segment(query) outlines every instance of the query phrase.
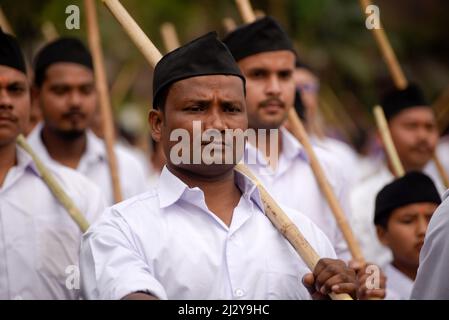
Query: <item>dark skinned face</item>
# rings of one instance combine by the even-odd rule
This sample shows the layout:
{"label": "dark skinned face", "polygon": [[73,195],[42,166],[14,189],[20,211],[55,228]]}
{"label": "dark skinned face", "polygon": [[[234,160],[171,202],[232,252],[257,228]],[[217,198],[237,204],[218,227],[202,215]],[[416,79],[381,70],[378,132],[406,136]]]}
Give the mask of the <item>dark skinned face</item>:
{"label": "dark skinned face", "polygon": [[249,56],[239,61],[238,64],[246,79],[247,98],[246,98],[250,128],[258,129],[277,129],[284,123],[290,109],[294,105],[295,89],[295,83],[293,75],[295,64],[295,56],[291,51],[283,50],[277,51],[265,52]]}
{"label": "dark skinned face", "polygon": [[97,104],[93,70],[78,64],[72,63],[60,62],[52,65],[47,69],[45,79],[41,87],[36,92],[39,103],[46,126],[54,132],[61,136],[69,138],[76,138],[83,134],[93,120]]}
{"label": "dark skinned face", "polygon": [[424,106],[417,106],[402,111],[389,120],[389,125],[393,141],[396,147],[399,156],[406,170],[422,170],[431,159],[438,141],[438,132],[435,118],[431,109]]}
{"label": "dark skinned face", "polygon": [[[175,129],[183,129],[188,133],[189,147],[186,152],[190,153],[189,157],[192,161],[194,152],[202,152],[207,148],[211,149],[210,141],[202,141],[195,149],[194,144],[194,121],[201,121],[200,131],[201,135],[205,131],[211,129],[220,134],[224,142],[224,133],[226,129],[235,129],[246,130],[248,125],[245,102],[244,90],[241,79],[235,76],[217,75],[208,75],[189,78],[176,82],[169,88],[164,110],[151,110],[149,118],[149,122],[152,128],[152,135],[155,140],[161,143],[167,160],[167,165],[171,170],[182,172],[187,175],[208,178],[225,174],[234,168],[234,164],[209,164],[205,163],[203,157],[199,164],[176,164],[171,155],[172,148],[177,145],[179,140],[171,141],[170,136]],[[234,163],[239,160],[234,146],[220,144],[212,147],[212,153],[217,152],[223,155],[225,151],[234,154]],[[175,154],[182,156],[183,150]]]}
{"label": "dark skinned face", "polygon": [[25,74],[15,69],[6,66],[0,65],[0,146],[4,146],[15,142],[16,137],[26,129],[29,120],[30,106],[30,91],[28,81]]}
{"label": "dark skinned face", "polygon": [[380,241],[391,249],[395,260],[401,264],[417,270],[419,262],[419,255],[430,220],[438,204],[430,203],[414,203],[395,209],[389,218],[386,229],[377,225],[377,231]]}

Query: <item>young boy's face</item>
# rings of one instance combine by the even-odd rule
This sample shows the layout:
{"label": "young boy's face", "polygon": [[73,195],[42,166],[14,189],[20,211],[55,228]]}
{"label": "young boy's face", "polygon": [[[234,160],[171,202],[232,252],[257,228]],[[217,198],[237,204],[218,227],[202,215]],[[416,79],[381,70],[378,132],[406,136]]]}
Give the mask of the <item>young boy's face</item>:
{"label": "young boy's face", "polygon": [[395,209],[392,213],[387,223],[387,229],[381,226],[377,226],[377,230],[378,236],[381,242],[392,250],[394,261],[398,261],[403,265],[407,265],[413,268],[417,268],[419,264],[419,254],[424,241],[425,234],[427,230],[428,225],[433,213],[436,209],[437,205],[433,203],[414,203]]}

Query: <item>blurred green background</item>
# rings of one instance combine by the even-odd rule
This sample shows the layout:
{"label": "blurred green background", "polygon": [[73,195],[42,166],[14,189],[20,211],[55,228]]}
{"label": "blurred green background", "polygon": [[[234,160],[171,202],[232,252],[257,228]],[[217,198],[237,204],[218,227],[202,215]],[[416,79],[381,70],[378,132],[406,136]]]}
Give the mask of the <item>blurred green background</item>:
{"label": "blurred green background", "polygon": [[[393,85],[370,30],[365,29],[365,19],[358,2],[354,0],[252,0],[253,7],[277,18],[295,40],[300,57],[316,71],[324,87],[331,88],[334,94],[332,103],[339,117],[343,113],[364,130],[372,126],[371,109],[382,92]],[[408,79],[421,85],[430,101],[434,101],[449,84],[449,29],[447,25],[449,14],[449,0],[379,0],[374,3],[379,6],[381,19],[390,40]],[[225,17],[232,17],[238,24],[242,23],[233,0],[121,0],[123,4],[160,49],[164,51],[159,29],[162,23],[168,21],[175,24],[182,43],[211,30],[216,30],[222,35],[226,34],[221,20]],[[107,71],[112,90],[114,109],[118,112],[131,102],[143,110],[147,110],[151,96],[151,70],[137,50],[105,7],[98,1],[97,6],[100,22],[103,49],[107,65]],[[67,0],[38,1],[26,0],[1,0],[0,5],[19,39],[30,62],[33,55],[46,41],[41,28],[47,22],[51,22],[59,35],[77,36],[86,40],[83,6],[83,1]],[[81,29],[68,31],[65,26],[67,5],[79,5],[81,13]]]}

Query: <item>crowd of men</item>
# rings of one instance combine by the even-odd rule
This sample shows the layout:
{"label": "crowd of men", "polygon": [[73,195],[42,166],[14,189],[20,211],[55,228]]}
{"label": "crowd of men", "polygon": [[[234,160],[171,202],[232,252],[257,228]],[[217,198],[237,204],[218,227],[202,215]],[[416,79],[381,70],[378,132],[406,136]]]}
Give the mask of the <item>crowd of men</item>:
{"label": "crowd of men", "polygon": [[[221,39],[212,31],[164,55],[154,69],[152,107],[149,111],[148,121],[157,154],[154,166],[142,162],[126,148],[117,144],[114,149],[124,202],[115,203],[105,143],[93,130],[98,103],[91,53],[78,38],[59,38],[45,45],[35,56],[30,75],[17,38],[0,30],[0,299],[327,299],[330,293],[348,294],[355,299],[449,299],[449,278],[446,274],[449,252],[449,195],[431,159],[437,150],[444,167],[449,169],[447,137],[440,140],[434,113],[418,85],[411,84],[403,90],[392,89],[378,100],[383,107],[394,144],[406,174],[396,178],[388,156],[361,166],[360,156],[348,145],[317,130],[319,78],[299,58],[290,38],[274,18],[267,16],[239,27]],[[238,162],[244,162],[305,237],[321,259],[312,271],[266,216],[265,202],[254,179],[234,170]],[[313,150],[362,250],[364,261],[355,259],[316,177],[307,150],[290,130],[295,125],[288,120],[292,108],[300,115],[313,145]],[[92,226],[83,234],[59,200],[50,190],[33,158],[15,142],[19,134],[26,134],[28,143]],[[241,149],[227,140],[202,139],[195,145],[195,123],[200,123],[200,132],[213,131],[223,139],[227,132],[264,132]],[[187,133],[188,148],[181,148],[172,133],[181,130]],[[179,157],[193,159],[198,151],[202,156],[198,162],[179,162]],[[231,152],[231,162],[211,161]],[[39,122],[29,121],[34,108],[38,108]]]}

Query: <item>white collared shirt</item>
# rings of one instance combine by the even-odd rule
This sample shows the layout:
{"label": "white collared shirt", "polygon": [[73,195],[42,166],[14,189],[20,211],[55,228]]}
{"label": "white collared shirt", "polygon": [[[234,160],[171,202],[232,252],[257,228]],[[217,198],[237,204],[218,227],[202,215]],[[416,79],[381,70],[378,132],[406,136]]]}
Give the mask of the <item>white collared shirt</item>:
{"label": "white collared shirt", "polygon": [[[445,173],[449,175],[449,135],[441,137],[436,149],[436,152],[441,163],[445,171]],[[446,188],[442,185],[442,181],[434,161],[430,161],[424,170],[428,175],[432,177],[434,181],[437,181],[441,183],[441,187],[444,191]]]}
{"label": "white collared shirt", "polygon": [[[310,299],[308,292],[302,284],[302,278],[309,270],[291,246],[275,228],[264,214],[257,189],[246,177],[236,173],[236,183],[242,192],[240,202],[234,210],[231,225],[227,226],[207,208],[202,190],[189,187],[164,167],[157,188],[109,208],[83,237],[80,262],[83,294],[90,299],[120,299],[135,291],[146,291],[161,299]],[[327,237],[307,217],[293,210],[286,210],[287,213],[321,257],[335,258],[335,253]]]}
{"label": "white collared shirt", "polygon": [[[86,150],[82,156],[76,170],[81,173],[95,183],[102,191],[108,205],[111,205],[115,203],[113,195],[112,181],[110,175],[105,146],[103,141],[94,134],[91,130],[86,130],[87,141]],[[148,189],[145,172],[140,162],[126,152],[119,146],[114,148],[116,154],[121,188],[123,199],[126,199],[138,194],[144,192]],[[51,162],[56,163],[51,157],[42,141],[41,134],[44,125],[40,122],[28,136],[28,141],[38,155],[42,158],[45,163]]]}
{"label": "white collared shirt", "polygon": [[[280,132],[282,139],[282,151],[279,156],[277,167],[274,172],[265,160],[263,155],[253,146],[248,143],[246,148],[245,161],[248,167],[254,172],[274,198],[282,204],[300,211],[308,217],[324,232],[334,245],[338,257],[346,261],[350,259],[350,256],[347,245],[325,198],[320,189],[309,163],[305,150],[299,143],[285,128],[281,128]],[[315,154],[319,160],[328,180],[340,203],[349,223],[351,223],[351,218],[349,204],[348,184],[344,177],[336,160],[331,154],[319,147],[314,147]],[[256,158],[257,163],[253,164]]]}
{"label": "white collared shirt", "polygon": [[419,260],[419,267],[411,295],[411,299],[426,300],[449,300],[449,275],[448,277],[449,264],[449,190],[444,194],[442,204],[437,208],[430,221],[425,237],[424,244],[421,250]]}
{"label": "white collared shirt", "polygon": [[[82,233],[66,211],[54,196],[39,174],[32,159],[21,149],[17,147],[17,165],[9,170],[3,184],[0,188],[0,299],[77,299],[79,295],[79,271],[78,267],[79,247]],[[61,166],[47,166],[53,175],[86,218],[90,223],[99,216],[104,209],[104,201],[98,188],[84,177],[75,171]]]}
{"label": "white collared shirt", "polygon": [[385,275],[387,279],[386,286],[386,295],[385,300],[409,300],[413,286],[413,280],[411,279],[396,268],[392,264],[388,264],[383,270]]}
{"label": "white collared shirt", "polygon": [[[384,267],[392,261],[392,255],[390,249],[385,246],[379,241],[374,223],[375,200],[378,193],[383,187],[393,181],[394,177],[387,167],[384,161],[379,161],[376,166],[372,168],[372,172],[364,180],[357,183],[350,195],[350,200],[352,211],[354,233],[359,240],[366,260],[382,267]],[[444,189],[441,184],[433,177],[431,177],[438,191],[442,193]]]}

